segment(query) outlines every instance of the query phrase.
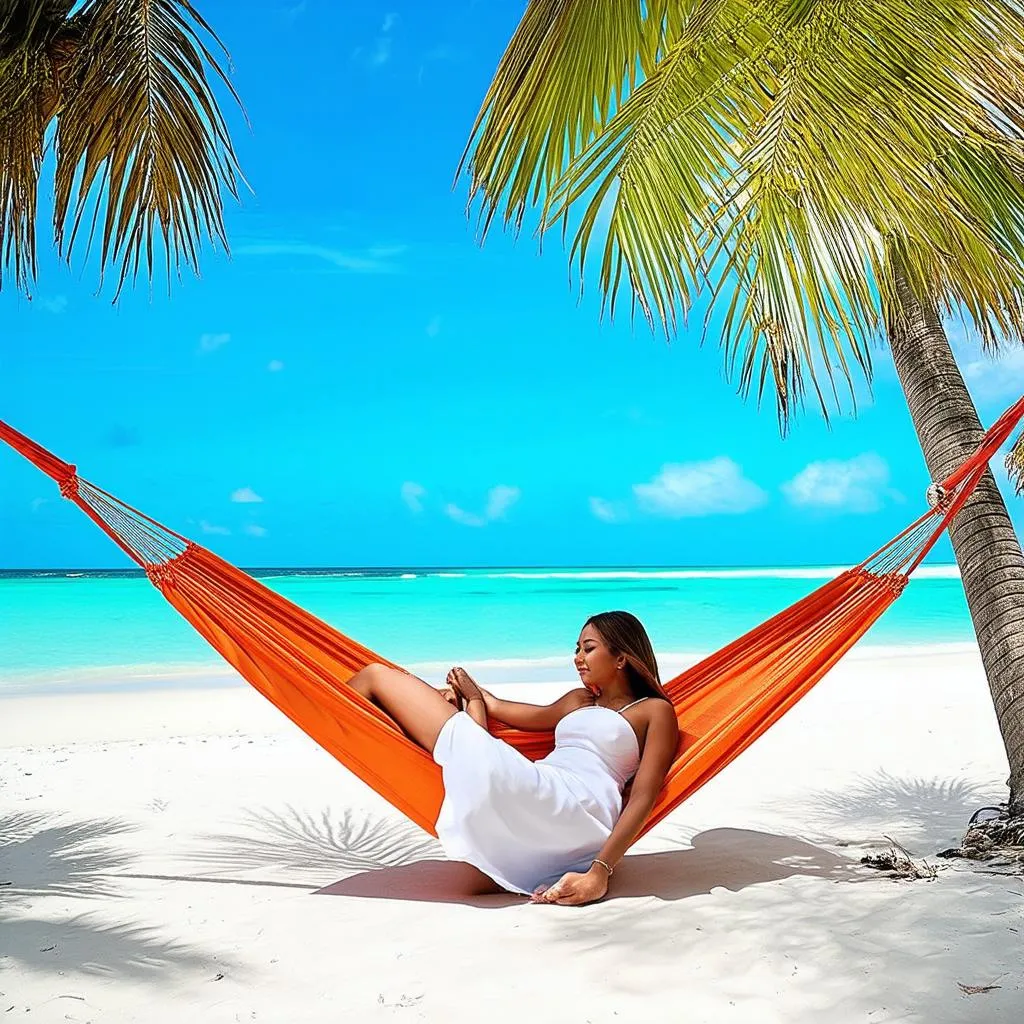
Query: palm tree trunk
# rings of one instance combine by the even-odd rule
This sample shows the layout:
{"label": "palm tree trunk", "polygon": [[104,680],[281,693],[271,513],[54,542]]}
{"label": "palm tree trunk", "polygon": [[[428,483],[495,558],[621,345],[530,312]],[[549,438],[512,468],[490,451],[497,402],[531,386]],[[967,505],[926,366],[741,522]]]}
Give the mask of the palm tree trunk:
{"label": "palm tree trunk", "polygon": [[[989,471],[951,524],[949,531],[964,587],[1010,769],[1010,813],[1024,813],[1024,556],[993,475]],[[942,480],[973,451],[984,433],[975,407],[954,359],[935,302],[921,299],[915,292],[897,256],[892,262],[900,309],[886,311],[889,338],[896,367],[932,480]]]}

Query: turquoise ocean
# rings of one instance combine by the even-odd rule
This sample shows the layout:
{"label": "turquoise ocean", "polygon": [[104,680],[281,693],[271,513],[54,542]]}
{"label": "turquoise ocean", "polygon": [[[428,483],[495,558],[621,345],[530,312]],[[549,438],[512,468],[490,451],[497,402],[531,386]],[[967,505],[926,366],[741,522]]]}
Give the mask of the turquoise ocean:
{"label": "turquoise ocean", "polygon": [[[269,569],[249,571],[268,586],[394,661],[439,679],[450,664],[476,666],[479,678],[491,681],[573,679],[572,654],[578,632],[588,614],[618,608],[634,612],[646,625],[665,668],[721,646],[803,596],[840,571],[838,567],[799,568],[597,568]],[[0,694],[176,685],[224,685],[225,665],[138,571],[0,571]],[[971,644],[973,633],[957,570],[951,566],[924,566],[903,595],[860,643],[888,648]]]}

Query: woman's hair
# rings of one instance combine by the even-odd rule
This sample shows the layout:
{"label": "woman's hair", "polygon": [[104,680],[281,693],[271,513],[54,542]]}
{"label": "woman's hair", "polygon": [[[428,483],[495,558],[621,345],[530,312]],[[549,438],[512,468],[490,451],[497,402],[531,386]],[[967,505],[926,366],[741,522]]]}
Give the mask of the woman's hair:
{"label": "woman's hair", "polygon": [[627,674],[632,688],[636,691],[657,696],[671,701],[662,684],[652,644],[644,627],[637,617],[627,611],[608,611],[591,616],[584,625],[592,625],[601,635],[612,654],[625,656]]}

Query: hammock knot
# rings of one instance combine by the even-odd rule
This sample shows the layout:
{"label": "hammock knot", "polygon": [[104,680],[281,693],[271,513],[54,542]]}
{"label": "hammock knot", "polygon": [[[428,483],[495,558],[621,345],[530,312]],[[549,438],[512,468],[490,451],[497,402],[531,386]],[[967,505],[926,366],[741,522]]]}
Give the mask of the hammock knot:
{"label": "hammock knot", "polygon": [[891,591],[896,599],[900,596],[908,583],[908,577],[902,573],[898,572],[890,572],[884,574],[879,577]]}
{"label": "hammock knot", "polygon": [[66,499],[73,500],[78,496],[79,481],[77,475],[77,466],[71,465],[67,474],[57,479],[57,481],[61,495]]}
{"label": "hammock knot", "polygon": [[926,489],[926,500],[931,508],[944,512],[948,510],[952,499],[951,493],[942,485],[938,483],[933,483]]}
{"label": "hammock knot", "polygon": [[908,577],[899,571],[880,572],[874,571],[869,568],[859,567],[848,571],[853,575],[867,582],[879,585],[891,591],[894,597],[898,599],[908,582]]}
{"label": "hammock knot", "polygon": [[188,542],[181,552],[165,561],[144,564],[144,570],[151,583],[160,590],[166,585],[173,584],[184,561],[195,550],[196,546],[193,542]]}

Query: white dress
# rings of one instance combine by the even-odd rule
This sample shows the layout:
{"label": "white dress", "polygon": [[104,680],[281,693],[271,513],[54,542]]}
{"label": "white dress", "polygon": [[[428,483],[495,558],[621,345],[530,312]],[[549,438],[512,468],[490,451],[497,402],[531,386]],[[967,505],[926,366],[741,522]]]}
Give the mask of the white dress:
{"label": "white dress", "polygon": [[555,730],[555,749],[536,763],[480,726],[465,711],[452,715],[441,729],[432,755],[443,771],[445,797],[435,826],[447,857],[472,864],[507,890],[530,895],[538,886],[551,884],[568,871],[587,871],[621,814],[623,788],[639,767],[640,753],[636,734],[620,711],[589,704],[561,718]]}

